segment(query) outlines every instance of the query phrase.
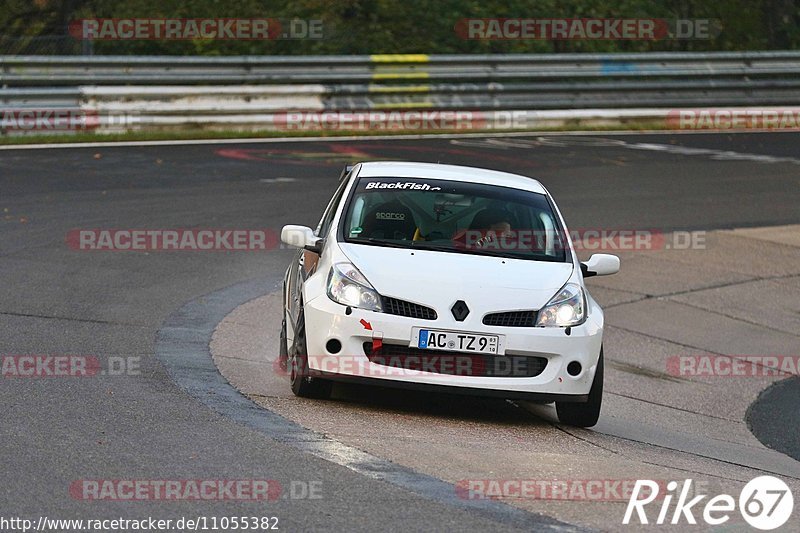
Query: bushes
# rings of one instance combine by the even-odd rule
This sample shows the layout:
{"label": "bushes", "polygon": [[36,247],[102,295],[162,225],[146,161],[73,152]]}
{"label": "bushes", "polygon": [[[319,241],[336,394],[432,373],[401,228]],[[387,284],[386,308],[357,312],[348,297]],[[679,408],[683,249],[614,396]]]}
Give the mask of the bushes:
{"label": "bushes", "polygon": [[[69,53],[203,55],[295,54],[446,53],[598,52],[740,50],[795,49],[800,43],[800,5],[791,0],[622,0],[612,2],[608,0],[367,0],[116,0],[5,0],[6,7],[0,14],[0,53]],[[721,22],[721,33],[712,39],[640,41],[612,40],[603,41],[465,40],[453,29],[461,18],[521,18],[623,18],[712,19]],[[323,38],[255,41],[219,40],[156,41],[152,40],[79,42],[65,37],[70,20],[93,17],[112,18],[242,18],[315,19],[323,21]]]}

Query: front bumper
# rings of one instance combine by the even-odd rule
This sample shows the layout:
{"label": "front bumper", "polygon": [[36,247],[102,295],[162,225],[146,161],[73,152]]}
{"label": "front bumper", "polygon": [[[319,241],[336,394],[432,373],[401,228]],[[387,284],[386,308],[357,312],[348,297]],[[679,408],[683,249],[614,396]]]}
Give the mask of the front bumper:
{"label": "front bumper", "polygon": [[[585,401],[592,384],[602,343],[603,314],[598,305],[589,299],[589,318],[584,324],[569,329],[569,336],[565,328],[483,326],[478,312],[462,323],[442,314],[435,320],[425,320],[355,309],[348,315],[345,307],[332,301],[324,294],[307,302],[304,307],[309,370],[329,378],[375,382],[389,386],[428,389],[459,393],[529,399],[539,401]],[[409,346],[413,327],[502,335],[506,357],[523,356],[546,358],[547,363],[542,372],[533,377],[512,377],[448,374],[388,366],[371,362],[365,353],[364,344],[380,339],[380,344]],[[569,362],[579,362],[582,370],[574,376],[567,372]],[[340,342],[341,348],[336,354],[328,351],[332,338]],[[430,351],[431,356],[437,355],[437,351]]]}

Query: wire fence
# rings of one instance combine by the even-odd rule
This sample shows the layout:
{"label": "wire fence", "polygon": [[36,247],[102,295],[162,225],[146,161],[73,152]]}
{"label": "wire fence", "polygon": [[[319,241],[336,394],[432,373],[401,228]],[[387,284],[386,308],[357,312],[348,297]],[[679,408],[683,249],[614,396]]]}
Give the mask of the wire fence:
{"label": "wire fence", "polygon": [[21,37],[0,34],[0,55],[54,55],[58,56],[93,55],[94,51],[94,43],[90,40],[77,39],[69,35]]}

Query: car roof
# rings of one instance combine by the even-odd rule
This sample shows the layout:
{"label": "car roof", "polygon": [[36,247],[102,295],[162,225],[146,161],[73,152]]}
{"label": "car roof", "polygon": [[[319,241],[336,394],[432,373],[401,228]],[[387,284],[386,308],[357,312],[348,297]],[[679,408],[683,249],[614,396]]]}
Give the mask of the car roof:
{"label": "car roof", "polygon": [[377,177],[424,178],[487,184],[514,188],[534,192],[541,194],[547,194],[541,183],[533,178],[505,172],[465,166],[429,163],[390,161],[382,161],[378,162],[363,162],[357,177]]}

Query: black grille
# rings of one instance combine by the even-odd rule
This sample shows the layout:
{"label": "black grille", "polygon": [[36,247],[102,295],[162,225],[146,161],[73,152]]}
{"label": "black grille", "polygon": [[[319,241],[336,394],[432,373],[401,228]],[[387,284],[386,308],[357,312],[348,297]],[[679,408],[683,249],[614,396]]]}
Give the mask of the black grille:
{"label": "black grille", "polygon": [[532,310],[526,311],[518,311],[491,313],[484,316],[483,320],[483,324],[492,326],[513,327],[535,327],[537,316],[537,312]]}
{"label": "black grille", "polygon": [[390,367],[452,375],[483,377],[535,377],[543,372],[548,362],[547,358],[531,356],[507,355],[501,356],[421,349],[399,345],[385,344],[373,354],[372,342],[364,342],[363,347],[365,354],[372,363]]}
{"label": "black grille", "polygon": [[390,314],[426,320],[434,320],[438,317],[434,309],[421,305],[394,298],[384,296],[382,299],[383,312]]}

